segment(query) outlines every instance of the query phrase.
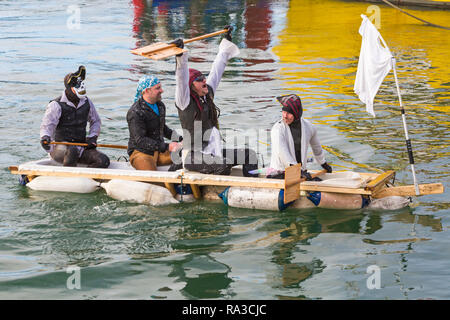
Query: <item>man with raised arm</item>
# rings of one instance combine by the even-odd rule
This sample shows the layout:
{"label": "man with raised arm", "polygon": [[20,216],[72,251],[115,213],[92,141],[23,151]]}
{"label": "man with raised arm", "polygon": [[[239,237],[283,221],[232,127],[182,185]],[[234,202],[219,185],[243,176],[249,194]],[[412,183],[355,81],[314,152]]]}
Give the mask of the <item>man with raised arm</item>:
{"label": "man with raised arm", "polygon": [[[218,120],[221,110],[214,104],[214,98],[228,60],[238,55],[240,50],[232,41],[231,34],[232,28],[227,26],[228,31],[219,46],[219,51],[214,61],[207,79],[199,70],[188,68],[188,52],[176,56],[176,80],[175,101],[183,131],[184,141],[183,146],[184,150],[183,163],[186,169],[208,174],[229,175],[233,165],[243,164],[243,176],[257,176],[257,174],[252,174],[248,172],[257,169],[257,157],[254,151],[246,148],[236,149],[223,149]],[[179,39],[173,42],[178,47],[183,48],[183,40]]]}

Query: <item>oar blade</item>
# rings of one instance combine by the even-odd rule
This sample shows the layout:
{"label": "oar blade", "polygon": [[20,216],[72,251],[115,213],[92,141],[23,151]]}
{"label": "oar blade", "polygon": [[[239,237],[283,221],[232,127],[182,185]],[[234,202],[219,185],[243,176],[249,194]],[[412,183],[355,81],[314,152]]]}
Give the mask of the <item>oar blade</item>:
{"label": "oar blade", "polygon": [[156,43],[132,50],[130,51],[134,54],[139,55],[143,55],[151,53],[159,50],[163,50],[169,48],[174,47],[174,46],[167,43],[161,42]]}
{"label": "oar blade", "polygon": [[[166,43],[162,42],[159,42],[154,44],[132,50],[131,51],[133,54],[140,55],[156,60],[158,60],[173,56],[188,51],[185,49],[181,49],[175,46],[175,44]],[[218,31],[197,37],[191,39],[183,40],[184,44],[204,39],[228,32],[228,29]]]}
{"label": "oar blade", "polygon": [[182,49],[177,47],[172,44],[163,43],[162,41],[158,43],[139,48],[131,51],[134,54],[143,56],[155,60],[159,60],[179,54],[187,51],[186,49]]}
{"label": "oar blade", "polygon": [[151,53],[142,55],[149,58],[150,58],[154,60],[159,60],[163,59],[180,54],[188,51],[189,50],[179,48],[177,47],[172,47],[174,48],[169,48],[164,50]]}

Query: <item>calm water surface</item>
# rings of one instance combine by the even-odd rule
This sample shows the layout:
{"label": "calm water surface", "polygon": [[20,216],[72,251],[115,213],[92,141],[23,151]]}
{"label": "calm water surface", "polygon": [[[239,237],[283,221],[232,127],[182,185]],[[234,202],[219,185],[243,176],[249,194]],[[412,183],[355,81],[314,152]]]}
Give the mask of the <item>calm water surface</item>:
{"label": "calm water surface", "polygon": [[[3,173],[0,178],[0,299],[323,299],[450,299],[450,223],[448,194],[422,196],[409,208],[393,212],[313,210],[276,212],[255,211],[229,208],[220,203],[199,202],[159,208],[121,202],[111,199],[102,191],[87,195],[35,192],[18,185],[16,176],[10,175],[7,167],[44,157],[45,153],[39,144],[39,127],[47,102],[61,94],[63,76],[83,63],[87,68],[87,89],[102,118],[101,143],[127,144],[128,132],[125,115],[133,100],[137,81],[144,74],[156,74],[163,84],[169,127],[180,128],[174,103],[174,58],[157,62],[132,55],[130,49],[155,42],[192,37],[217,30],[228,24],[235,26],[234,41],[241,49],[241,55],[229,63],[216,96],[217,105],[222,108],[221,127],[228,130],[227,141],[232,141],[246,129],[268,130],[281,115],[275,96],[294,92],[302,96],[305,116],[316,125],[322,144],[328,148],[327,158],[336,170],[368,171],[394,169],[399,183],[412,183],[393,77],[388,75],[375,100],[376,118],[371,118],[353,92],[360,45],[359,24],[369,4],[349,1],[243,1],[78,1],[81,29],[69,29],[67,23],[73,13],[67,5],[57,1],[1,1],[0,7],[0,161]],[[398,73],[415,154],[418,179],[424,183],[442,182],[449,189],[450,119],[449,104],[450,70],[448,59],[450,44],[449,31],[425,26],[383,5],[380,9],[380,30],[398,61]],[[215,55],[219,38],[189,44],[191,66],[207,72]],[[437,24],[449,25],[449,11],[421,11],[410,9],[412,13]],[[66,286],[68,265],[81,267],[81,290],[69,290]],[[381,269],[381,290],[368,290],[366,269],[373,264]],[[269,163],[270,149],[268,140],[259,142],[264,162]],[[104,150],[113,160],[125,154],[114,150]]]}

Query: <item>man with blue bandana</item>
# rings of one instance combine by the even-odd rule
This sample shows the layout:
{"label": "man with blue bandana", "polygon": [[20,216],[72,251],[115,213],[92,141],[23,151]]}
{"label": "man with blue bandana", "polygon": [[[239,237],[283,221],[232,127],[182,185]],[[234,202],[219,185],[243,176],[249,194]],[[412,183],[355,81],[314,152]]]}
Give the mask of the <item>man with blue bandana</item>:
{"label": "man with blue bandana", "polygon": [[[162,100],[162,95],[163,91],[160,81],[154,76],[144,76],[139,81],[134,102],[127,114],[127,119],[130,136],[127,151],[130,157],[130,162],[133,167],[138,170],[157,170],[157,166],[171,165],[173,162],[171,156],[171,152],[175,152],[181,148],[182,137],[177,134],[175,130],[171,130],[165,123],[166,108]],[[168,143],[164,142],[164,138],[170,139],[174,142]]]}

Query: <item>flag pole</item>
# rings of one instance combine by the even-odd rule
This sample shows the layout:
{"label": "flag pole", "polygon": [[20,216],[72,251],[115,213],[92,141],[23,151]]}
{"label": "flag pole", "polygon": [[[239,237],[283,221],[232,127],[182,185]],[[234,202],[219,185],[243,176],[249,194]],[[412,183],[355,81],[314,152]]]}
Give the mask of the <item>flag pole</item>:
{"label": "flag pole", "polygon": [[405,111],[403,107],[398,81],[396,69],[396,61],[394,57],[392,57],[392,64],[394,75],[399,101],[400,107],[401,108],[402,120],[405,134],[406,144],[408,152],[409,160],[413,177],[416,195],[420,195],[420,193],[416,177],[414,165],[414,160],[412,148],[410,139],[408,134],[408,130],[407,128]]}

